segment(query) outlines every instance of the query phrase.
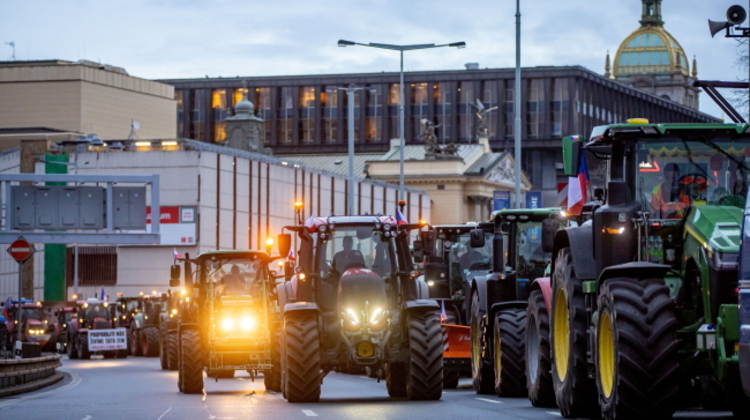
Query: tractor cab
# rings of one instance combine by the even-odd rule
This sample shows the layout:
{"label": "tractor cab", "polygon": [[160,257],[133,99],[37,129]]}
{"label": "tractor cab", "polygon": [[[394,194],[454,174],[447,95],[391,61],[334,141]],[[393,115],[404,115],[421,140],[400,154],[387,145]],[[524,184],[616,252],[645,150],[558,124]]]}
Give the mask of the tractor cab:
{"label": "tractor cab", "polygon": [[77,320],[80,329],[109,329],[113,327],[110,321],[109,306],[108,302],[93,298],[78,303]]}

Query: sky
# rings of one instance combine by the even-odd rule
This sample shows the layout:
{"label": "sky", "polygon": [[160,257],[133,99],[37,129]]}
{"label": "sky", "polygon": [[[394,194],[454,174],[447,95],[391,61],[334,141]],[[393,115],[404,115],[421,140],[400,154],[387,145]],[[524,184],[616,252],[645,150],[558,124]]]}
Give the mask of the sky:
{"label": "sky", "polygon": [[[463,69],[465,63],[476,62],[482,68],[515,67],[515,2],[511,0],[294,0],[0,0],[0,60],[11,59],[12,48],[4,43],[14,41],[16,60],[83,59],[124,67],[131,75],[148,79],[317,74],[398,71],[399,53],[362,47],[338,48],[336,40],[404,44],[467,42],[467,49],[443,48],[405,53],[406,71]],[[613,56],[622,40],[639,27],[641,0],[521,0],[522,26],[522,66],[579,65],[603,74],[607,49]],[[690,58],[697,56],[699,79],[736,81],[748,77],[737,65],[738,50],[736,40],[710,36],[706,20],[725,20],[725,10],[739,0],[663,0],[662,11],[665,27],[680,43]],[[701,111],[721,118],[721,111],[706,94],[700,94]]]}

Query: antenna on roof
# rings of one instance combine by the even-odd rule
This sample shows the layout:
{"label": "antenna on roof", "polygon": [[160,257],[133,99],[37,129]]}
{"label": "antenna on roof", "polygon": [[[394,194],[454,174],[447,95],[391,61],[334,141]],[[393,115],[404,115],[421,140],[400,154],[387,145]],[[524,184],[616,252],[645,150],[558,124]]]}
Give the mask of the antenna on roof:
{"label": "antenna on roof", "polygon": [[12,50],[12,55],[10,59],[11,61],[15,61],[16,57],[15,56],[15,45],[14,41],[9,41],[11,42],[5,42],[5,44],[11,46]]}
{"label": "antenna on roof", "polygon": [[136,131],[140,128],[140,123],[131,119],[131,130],[128,136],[127,140],[137,139]]}

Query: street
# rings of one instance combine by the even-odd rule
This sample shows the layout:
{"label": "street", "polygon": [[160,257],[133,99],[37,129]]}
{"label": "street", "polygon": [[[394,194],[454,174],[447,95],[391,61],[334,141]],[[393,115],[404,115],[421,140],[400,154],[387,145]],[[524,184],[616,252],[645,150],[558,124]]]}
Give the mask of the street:
{"label": "street", "polygon": [[[265,392],[261,378],[254,381],[244,372],[233,379],[205,380],[205,395],[182,395],[177,390],[177,373],[160,370],[158,358],[130,358],[123,360],[110,360],[70,361],[65,357],[63,370],[68,377],[56,385],[32,393],[0,399],[0,418],[29,420],[46,419],[71,420],[122,419],[150,419],[154,420],[263,418],[286,419],[313,417],[343,419],[408,419],[412,420],[431,419],[491,418],[496,419],[544,419],[559,418],[558,410],[534,408],[526,399],[501,399],[491,395],[475,395],[469,379],[462,379],[459,389],[444,391],[441,402],[415,402],[391,399],[387,395],[384,382],[379,383],[363,376],[332,373],[326,377],[322,389],[321,402],[313,404],[289,404],[279,394]],[[674,418],[731,418],[730,413],[719,413],[695,411],[677,413]]]}

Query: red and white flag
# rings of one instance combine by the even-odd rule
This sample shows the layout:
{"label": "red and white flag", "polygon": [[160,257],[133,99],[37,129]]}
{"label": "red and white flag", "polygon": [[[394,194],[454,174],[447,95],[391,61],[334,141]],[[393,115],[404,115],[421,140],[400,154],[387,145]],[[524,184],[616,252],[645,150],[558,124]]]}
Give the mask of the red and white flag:
{"label": "red and white flag", "polygon": [[587,187],[590,180],[586,162],[585,152],[582,150],[580,159],[577,177],[569,177],[568,194],[568,213],[575,215],[580,215],[582,211],[583,206],[587,201]]}

